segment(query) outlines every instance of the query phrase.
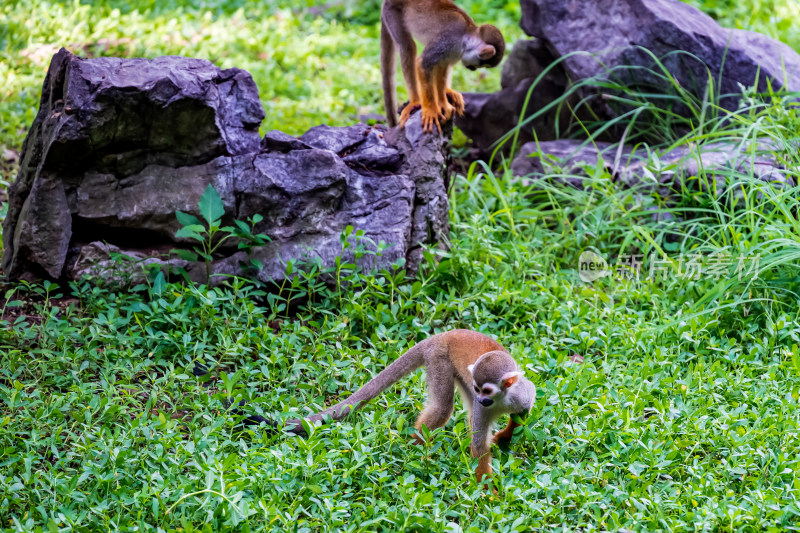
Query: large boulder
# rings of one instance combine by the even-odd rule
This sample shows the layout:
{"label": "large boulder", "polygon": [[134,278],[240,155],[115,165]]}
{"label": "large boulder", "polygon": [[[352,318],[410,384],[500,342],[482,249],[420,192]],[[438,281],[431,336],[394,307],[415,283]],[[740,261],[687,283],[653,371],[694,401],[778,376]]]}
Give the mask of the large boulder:
{"label": "large boulder", "polygon": [[592,143],[578,140],[557,140],[523,145],[518,156],[512,161],[511,168],[514,175],[528,182],[543,179],[553,179],[576,188],[585,188],[593,182],[588,178],[600,164],[621,187],[634,189],[638,193],[656,193],[669,204],[687,191],[699,187],[711,187],[718,196],[731,187],[741,190],[737,183],[747,179],[756,179],[778,188],[797,185],[792,176],[795,170],[786,164],[786,159],[779,156],[783,149],[765,138],[744,142],[711,142],[699,145],[684,145],[668,150],[651,152],[641,145],[635,147],[601,142]]}
{"label": "large boulder", "polygon": [[800,55],[785,44],[755,32],[723,28],[701,11],[678,0],[601,0],[577,3],[570,0],[521,0],[522,14],[521,26],[527,34],[542,40],[556,57],[561,58],[568,76],[573,80],[615,78],[630,87],[650,89],[665,89],[656,58],[681,87],[702,99],[709,81],[713,81],[722,107],[733,110],[737,107],[742,88],[755,85],[758,91],[786,89],[800,91]]}
{"label": "large boulder", "polygon": [[[258,128],[264,114],[251,75],[239,69],[222,70],[207,61],[178,57],[150,59],[80,59],[63,49],[54,56],[44,84],[39,112],[23,145],[19,175],[10,189],[8,215],[4,222],[3,270],[12,279],[72,279],[87,273],[103,275],[119,256],[144,264],[181,266],[196,280],[206,279],[205,265],[176,259],[168,251],[179,248],[192,249],[192,242],[174,237],[180,225],[174,213],[178,210],[200,217],[198,202],[208,185],[214,186],[223,201],[225,223],[261,215],[254,232],[269,235],[270,241],[245,253],[233,242],[220,250],[211,267],[212,273],[253,275],[265,281],[282,280],[289,260],[321,263],[322,268],[333,266],[337,255],[367,268],[384,268],[403,260],[410,271],[417,269],[423,245],[444,242],[448,229],[448,205],[444,182],[444,136],[422,134],[417,116],[389,142],[384,128],[361,125],[339,128],[319,126],[297,139],[276,130],[259,139]],[[360,231],[363,256],[343,247],[340,237],[348,226]],[[256,273],[246,267],[254,258],[262,267]],[[386,243],[382,255],[374,255],[380,242]]]}
{"label": "large boulder", "polygon": [[[507,63],[503,79],[517,82],[538,77],[549,64],[559,61],[542,79],[543,88],[534,87],[534,95],[526,111],[526,117],[534,114],[560,97],[569,86],[563,80],[582,85],[576,96],[599,119],[612,119],[628,109],[601,95],[610,93],[609,87],[601,88],[602,82],[609,81],[649,94],[672,92],[673,84],[667,81],[656,60],[660,62],[679,87],[702,100],[711,80],[719,105],[728,110],[736,110],[744,87],[754,86],[759,91],[787,89],[800,92],[800,55],[785,44],[754,32],[723,28],[702,12],[678,0],[599,0],[591,2],[576,2],[572,0],[521,0],[522,14],[521,26],[538,44],[526,44],[517,51],[520,56]],[[467,95],[466,100],[467,109],[479,108],[481,112],[475,119],[468,114],[458,126],[466,131],[479,131],[485,124],[484,116],[493,116],[492,131],[507,131],[517,125],[526,93],[522,91],[510,92],[505,84],[503,90],[494,97]],[[556,132],[546,124],[536,123],[527,127],[527,135],[534,126],[539,140],[557,139]],[[673,105],[673,112],[688,116],[690,109],[673,101],[656,98],[653,103]],[[475,138],[483,145],[487,144],[486,134]],[[562,87],[562,92],[553,91],[551,87]],[[552,126],[561,123],[551,119]]]}

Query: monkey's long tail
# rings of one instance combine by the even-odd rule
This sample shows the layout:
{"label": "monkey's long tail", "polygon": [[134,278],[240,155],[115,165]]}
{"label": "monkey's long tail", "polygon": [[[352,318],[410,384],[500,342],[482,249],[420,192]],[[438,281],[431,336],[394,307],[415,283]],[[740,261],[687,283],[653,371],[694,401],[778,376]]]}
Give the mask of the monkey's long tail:
{"label": "monkey's long tail", "polygon": [[385,23],[381,23],[381,69],[384,101],[385,113],[389,127],[397,126],[396,84],[395,79],[396,68],[395,65],[395,46],[392,38]]}
{"label": "monkey's long tail", "polygon": [[[321,421],[328,415],[335,420],[340,420],[365,403],[375,398],[397,381],[424,365],[424,357],[426,345],[431,339],[426,339],[417,344],[402,355],[356,392],[341,402],[324,410],[304,418],[311,424]],[[286,422],[286,428],[293,433],[300,435],[306,434],[300,419],[292,419]],[[256,424],[264,422],[274,427],[275,422],[256,415],[250,415],[247,420]]]}

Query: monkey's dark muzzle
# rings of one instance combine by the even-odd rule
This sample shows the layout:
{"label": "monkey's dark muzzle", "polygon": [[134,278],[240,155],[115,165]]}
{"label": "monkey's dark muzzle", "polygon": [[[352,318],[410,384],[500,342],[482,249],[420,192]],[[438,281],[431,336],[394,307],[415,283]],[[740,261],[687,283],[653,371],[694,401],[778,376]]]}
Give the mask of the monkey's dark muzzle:
{"label": "monkey's dark muzzle", "polygon": [[493,404],[493,400],[489,398],[484,398],[479,401],[482,406],[487,407],[491,406]]}

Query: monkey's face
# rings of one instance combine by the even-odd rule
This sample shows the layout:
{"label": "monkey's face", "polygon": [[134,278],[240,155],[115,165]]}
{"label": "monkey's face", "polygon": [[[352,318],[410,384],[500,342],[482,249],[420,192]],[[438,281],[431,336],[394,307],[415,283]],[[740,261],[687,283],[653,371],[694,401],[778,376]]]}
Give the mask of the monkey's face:
{"label": "monkey's face", "polygon": [[491,407],[495,402],[496,398],[501,392],[495,384],[491,383],[486,383],[479,385],[473,381],[473,392],[478,403],[485,407]]}
{"label": "monkey's face", "polygon": [[485,53],[480,59],[478,66],[484,68],[493,68],[500,64],[504,56],[505,48],[505,41],[503,36],[499,29],[489,24],[485,24],[479,27],[478,33],[482,41],[493,50],[491,54]]}
{"label": "monkey's face", "polygon": [[465,36],[463,45],[462,62],[467,69],[473,71],[479,68],[490,68],[498,65],[504,56],[505,46],[504,38],[498,29],[490,25],[483,25],[478,28],[476,32],[469,35]]}
{"label": "monkey's face", "polygon": [[483,408],[501,409],[506,405],[506,397],[522,375],[516,368],[516,364],[507,353],[499,351],[486,352],[473,364],[466,367],[472,377],[472,390],[474,398]]}
{"label": "monkey's face", "polygon": [[462,56],[462,63],[469,71],[474,71],[478,68],[492,66],[496,65],[500,60],[493,64],[492,63],[494,59],[497,55],[495,47],[479,41],[480,44],[470,49],[467,49]]}
{"label": "monkey's face", "polygon": [[486,408],[502,408],[507,404],[506,399],[511,389],[517,382],[522,373],[517,371],[505,372],[496,382],[490,381],[479,383],[473,379],[473,393],[475,398],[479,404]]}

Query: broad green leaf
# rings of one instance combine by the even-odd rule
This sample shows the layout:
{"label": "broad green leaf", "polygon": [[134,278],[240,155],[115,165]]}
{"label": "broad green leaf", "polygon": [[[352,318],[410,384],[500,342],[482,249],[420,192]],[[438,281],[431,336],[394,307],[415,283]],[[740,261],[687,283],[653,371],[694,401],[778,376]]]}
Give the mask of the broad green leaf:
{"label": "broad green leaf", "polygon": [[176,211],[176,217],[179,223],[183,226],[198,225],[202,225],[201,221],[193,215],[179,211]]}
{"label": "broad green leaf", "polygon": [[209,184],[202,195],[198,204],[201,214],[208,223],[210,225],[216,225],[224,214],[224,206],[220,196],[214,187]]}
{"label": "broad green leaf", "polygon": [[161,295],[165,291],[166,287],[166,280],[163,271],[159,271],[156,275],[153,281],[153,285],[152,292],[155,295]]}
{"label": "broad green leaf", "polygon": [[205,232],[205,228],[200,225],[190,225],[179,229],[175,234],[175,238],[182,238],[193,239],[199,241],[203,241],[204,239],[203,235]]}
{"label": "broad green leaf", "polygon": [[193,262],[198,260],[198,255],[190,250],[180,249],[175,249],[170,251],[175,254],[179,257],[184,260]]}

